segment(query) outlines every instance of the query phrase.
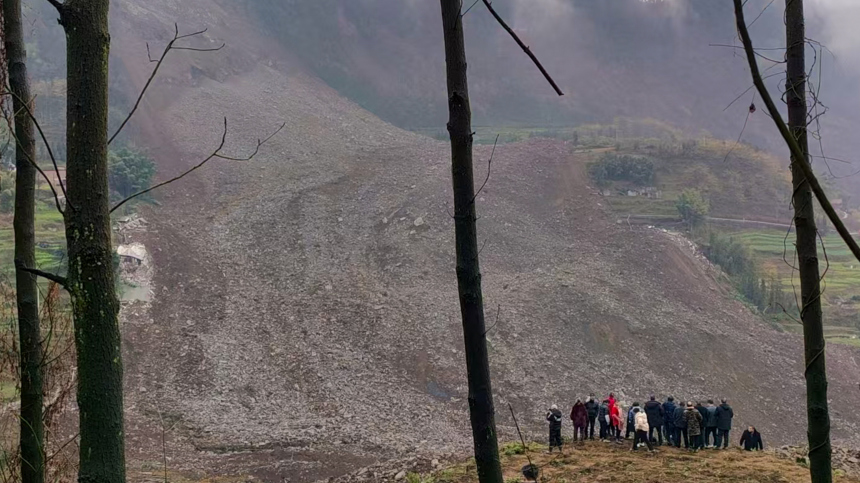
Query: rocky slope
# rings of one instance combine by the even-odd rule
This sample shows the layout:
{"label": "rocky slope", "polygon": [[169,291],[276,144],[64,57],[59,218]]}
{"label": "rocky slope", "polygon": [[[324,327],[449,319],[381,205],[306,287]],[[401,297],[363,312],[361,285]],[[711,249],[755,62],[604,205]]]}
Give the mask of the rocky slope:
{"label": "rocky slope", "polygon": [[[191,472],[254,475],[265,481],[306,481],[340,475],[387,459],[460,453],[469,447],[465,370],[455,280],[447,145],[392,128],[312,77],[287,53],[277,50],[245,20],[211,2],[159,0],[145,3],[122,1],[114,9],[114,45],[132,79],[141,85],[146,74],[138,52],[144,41],[166,38],[177,19],[190,28],[210,26],[207,42],[229,41],[221,54],[175,55],[136,121],[165,178],[194,163],[218,145],[222,115],[229,118],[228,152],[239,156],[284,121],[287,127],[250,162],[216,161],[162,193],[160,206],[143,210],[149,229],[132,237],[146,245],[154,262],[153,301],[126,306],[124,329],[128,392],[129,454],[135,465],[161,460],[161,419],[167,419],[170,466]],[[580,395],[613,391],[628,403],[652,393],[687,398],[728,397],[735,406],[738,425],[753,423],[776,443],[802,440],[804,405],[800,338],[778,333],[750,313],[715,281],[715,274],[682,239],[658,230],[615,224],[583,177],[585,156],[560,141],[536,141],[497,148],[489,181],[478,199],[485,296],[498,417],[503,435],[513,434],[504,409],[511,402],[529,431],[542,434],[542,411],[552,403],[566,405]],[[828,349],[835,437],[855,439],[858,420],[849,399],[857,371],[855,349],[834,346]],[[487,160],[490,149],[480,148],[475,159]],[[477,162],[478,178],[483,179],[488,165]]]}

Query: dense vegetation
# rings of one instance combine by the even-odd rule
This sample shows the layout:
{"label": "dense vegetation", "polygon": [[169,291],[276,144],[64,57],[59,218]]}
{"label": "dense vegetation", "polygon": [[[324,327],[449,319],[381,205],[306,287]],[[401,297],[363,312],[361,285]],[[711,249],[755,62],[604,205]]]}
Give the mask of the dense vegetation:
{"label": "dense vegetation", "polygon": [[768,313],[779,313],[788,312],[793,314],[793,300],[785,293],[781,279],[776,275],[768,276],[761,268],[751,251],[741,242],[731,237],[711,231],[704,252],[709,260],[720,267],[728,276],[742,297],[761,312]]}
{"label": "dense vegetation", "polygon": [[639,186],[648,186],[654,181],[654,163],[648,156],[609,153],[603,156],[599,161],[592,163],[588,166],[588,173],[598,186],[603,187],[608,186],[611,181],[627,181]]}
{"label": "dense vegetation", "polygon": [[109,152],[109,185],[112,192],[112,197],[125,198],[135,193],[150,187],[152,179],[156,171],[154,162],[142,152],[132,148],[125,147],[120,149]]}
{"label": "dense vegetation", "polygon": [[702,194],[699,190],[693,189],[685,189],[678,197],[676,204],[677,209],[683,220],[692,226],[696,226],[700,224],[704,221],[710,210],[710,203]]}

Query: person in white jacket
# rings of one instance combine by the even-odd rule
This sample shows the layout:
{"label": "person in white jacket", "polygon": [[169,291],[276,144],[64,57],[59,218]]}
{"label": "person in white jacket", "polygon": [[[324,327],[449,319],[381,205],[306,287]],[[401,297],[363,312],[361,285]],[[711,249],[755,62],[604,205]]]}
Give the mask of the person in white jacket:
{"label": "person in white jacket", "polygon": [[637,407],[638,403],[634,403],[634,407],[633,410],[634,414],[635,434],[631,451],[636,451],[639,443],[643,442],[647,444],[649,451],[653,452],[654,450],[648,435],[649,427],[647,414],[642,410]]}

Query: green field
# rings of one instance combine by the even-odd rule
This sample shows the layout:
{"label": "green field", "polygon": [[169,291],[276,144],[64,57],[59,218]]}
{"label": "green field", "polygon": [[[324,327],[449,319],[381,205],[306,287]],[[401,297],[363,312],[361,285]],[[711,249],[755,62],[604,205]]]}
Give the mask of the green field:
{"label": "green field", "polygon": [[[856,261],[838,234],[829,234],[822,237],[819,247],[820,270],[823,276],[823,287],[825,300],[832,303],[838,301],[844,305],[853,302],[852,297],[860,298],[860,262]],[[732,236],[741,241],[752,250],[764,264],[777,271],[783,276],[783,282],[790,291],[792,283],[792,268],[786,261],[794,264],[794,232],[786,236],[786,231],[772,230],[747,230],[732,233]],[[795,272],[794,283],[797,284],[797,277]]]}
{"label": "green field", "polygon": [[[63,260],[65,252],[65,240],[63,220],[57,209],[49,188],[43,185],[37,191],[36,214],[36,260],[38,268],[49,271],[55,271],[63,266]],[[12,282],[14,278],[14,251],[13,218],[11,214],[0,214],[0,280],[6,279]]]}

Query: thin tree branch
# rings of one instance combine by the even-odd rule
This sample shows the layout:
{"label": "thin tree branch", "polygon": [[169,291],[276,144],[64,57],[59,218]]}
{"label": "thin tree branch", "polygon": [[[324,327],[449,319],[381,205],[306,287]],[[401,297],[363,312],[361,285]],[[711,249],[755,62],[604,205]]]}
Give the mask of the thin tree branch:
{"label": "thin tree branch", "polygon": [[491,326],[485,330],[484,335],[485,336],[497,325],[499,321],[500,311],[501,305],[499,304],[498,303],[497,310],[495,321],[492,326]]}
{"label": "thin tree branch", "polygon": [[31,274],[45,278],[56,283],[64,288],[67,288],[67,279],[59,275],[33,268],[25,267],[17,261],[15,263],[16,269],[18,269]]}
{"label": "thin tree branch", "polygon": [[[223,44],[216,48],[205,48],[175,47],[174,45],[177,41],[191,37],[204,34],[208,30],[206,29],[188,34],[180,35],[178,26],[175,22],[175,35],[167,44],[156,64],[135,102],[134,106],[108,141],[109,145],[117,137],[130,120],[138,108],[145,94],[156,76],[168,53],[172,50],[189,50],[201,52],[208,52],[221,50],[226,44]],[[147,52],[150,62],[154,61],[151,57],[148,42],[147,44]]]}
{"label": "thin tree branch", "polygon": [[755,58],[753,45],[744,20],[742,0],[734,0],[735,12],[738,32],[741,37],[753,80],[776,126],[780,132],[797,164],[803,173],[816,198],[841,237],[857,260],[860,261],[860,247],[842,222],[820,185],[811,167],[807,156],[803,151],[785,123],[764,84]]}
{"label": "thin tree branch", "polygon": [[547,72],[540,62],[532,52],[529,47],[524,44],[516,34],[497,13],[489,0],[483,0],[483,2],[493,16],[497,21],[509,34],[529,57],[537,67],[559,96],[563,96],[564,95],[555,82]]}
{"label": "thin tree branch", "polygon": [[73,437],[68,440],[63,444],[51,455],[47,457],[45,462],[46,464],[52,459],[62,452],[68,445],[77,440],[80,434],[78,431]]}
{"label": "thin tree branch", "polygon": [[[17,99],[26,111],[40,135],[50,159],[55,169],[55,173],[57,173],[61,191],[68,205],[68,198],[65,186],[59,176],[59,170],[57,161],[50,144],[38,120],[29,106],[31,104],[20,98],[17,94],[10,90],[0,93],[0,95],[10,95]],[[57,198],[56,192],[52,184],[37,165],[34,160],[30,160],[43,175]],[[58,210],[62,213],[64,212],[60,207],[59,200],[57,199]],[[16,143],[19,141],[15,135]],[[7,117],[7,123],[11,123]]]}
{"label": "thin tree branch", "polygon": [[172,50],[192,51],[201,52],[211,52],[218,51],[222,49],[226,46],[226,43],[222,43],[219,47],[211,48],[205,48],[183,47],[173,47]]}
{"label": "thin tree branch", "polygon": [[[763,59],[776,64],[782,64],[786,61],[781,61],[770,58],[759,53],[755,51],[755,54]],[[735,49],[743,49],[743,47],[724,44],[716,44],[712,43],[708,45],[711,47],[725,47]],[[774,48],[772,49],[758,49],[761,50],[785,50],[785,48]]]}
{"label": "thin tree branch", "polygon": [[497,134],[494,143],[492,150],[491,155],[488,161],[488,169],[486,178],[481,186],[472,198],[471,202],[474,203],[474,202],[483,190],[489,180],[491,172],[491,167],[496,147],[500,134]]}
{"label": "thin tree branch", "polygon": [[248,161],[257,155],[261,146],[267,142],[284,128],[286,123],[284,123],[275,131],[263,140],[258,140],[254,151],[249,155],[242,158],[232,157],[221,154],[221,150],[223,149],[226,142],[227,130],[227,119],[225,116],[224,121],[224,126],[220,142],[216,149],[199,163],[179,175],[149,188],[140,191],[129,196],[118,203],[110,209],[110,213],[112,213],[127,202],[133,199],[181,179],[187,175],[201,167],[211,160],[215,158],[234,161]]}
{"label": "thin tree branch", "polygon": [[[59,200],[58,194],[50,180],[42,169],[38,165],[29,155],[26,151],[22,151],[24,154],[27,160],[41,175],[48,185],[53,195],[58,212],[62,215],[66,214],[65,213]],[[15,140],[17,145],[21,143],[17,136],[14,129],[10,129],[10,133]]]}
{"label": "thin tree branch", "polygon": [[463,17],[477,4],[480,0],[475,0],[470,7],[465,10],[467,11],[462,12],[460,16]]}

